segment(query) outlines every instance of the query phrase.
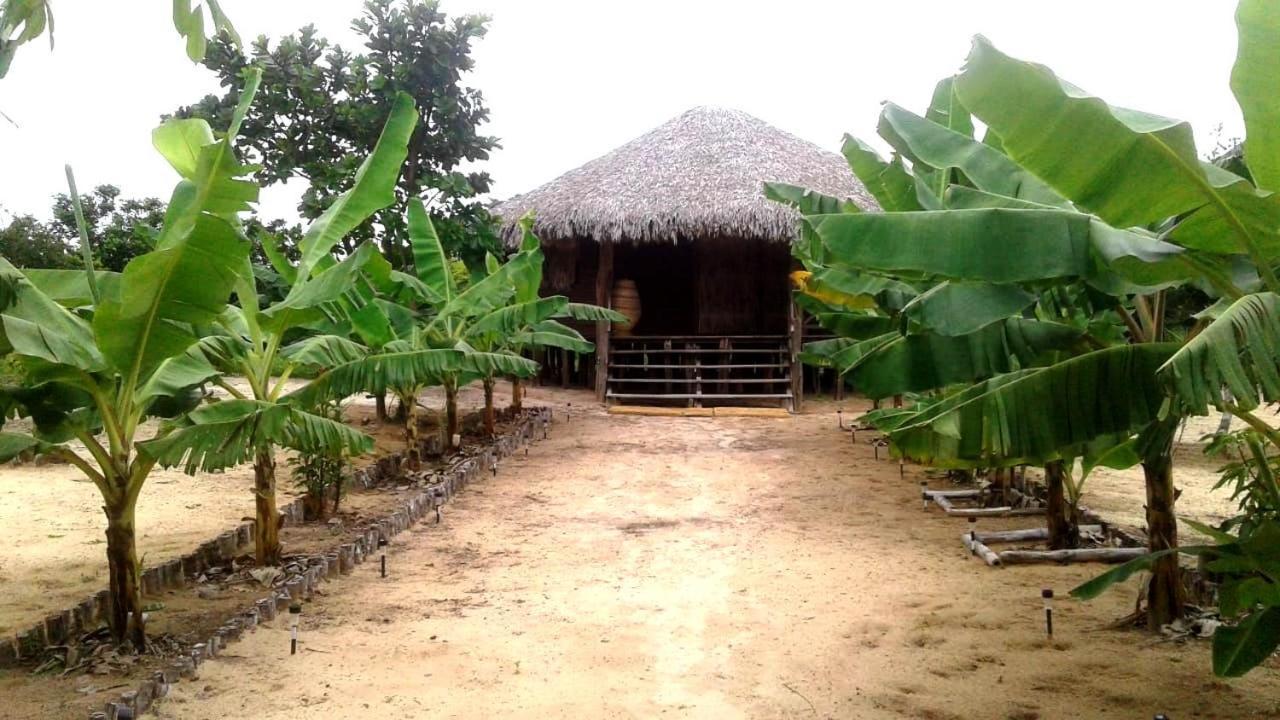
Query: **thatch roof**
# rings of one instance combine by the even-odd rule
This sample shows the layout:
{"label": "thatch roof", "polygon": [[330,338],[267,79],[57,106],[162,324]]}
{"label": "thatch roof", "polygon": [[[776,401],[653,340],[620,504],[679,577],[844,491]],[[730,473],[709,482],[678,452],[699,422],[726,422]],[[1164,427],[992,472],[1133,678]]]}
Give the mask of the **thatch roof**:
{"label": "thatch roof", "polygon": [[763,197],[763,182],[786,182],[851,200],[865,209],[877,209],[876,203],[852,173],[842,157],[774,127],[746,113],[724,108],[696,107],[624,145],[536,189],[498,204],[494,212],[502,217],[504,240],[516,242],[518,219],[532,208],[536,213],[535,232],[545,240],[580,238],[604,242],[670,242],[718,237],[790,242],[796,234],[797,213]]}

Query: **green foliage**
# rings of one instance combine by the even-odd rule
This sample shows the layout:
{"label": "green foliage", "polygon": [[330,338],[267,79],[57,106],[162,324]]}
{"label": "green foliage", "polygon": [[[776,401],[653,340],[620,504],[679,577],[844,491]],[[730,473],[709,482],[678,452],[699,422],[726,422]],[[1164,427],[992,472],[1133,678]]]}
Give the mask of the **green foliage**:
{"label": "green foliage", "polygon": [[74,266],[76,262],[73,248],[54,228],[30,215],[21,215],[12,218],[6,226],[0,228],[0,255],[19,268],[68,268]]}
{"label": "green foliage", "polygon": [[[1148,479],[1148,517],[1153,553],[1077,589],[1087,597],[1142,568],[1153,568],[1149,625],[1155,628],[1180,614],[1170,476],[1172,427],[1182,415],[1225,409],[1249,423],[1248,440],[1218,439],[1215,449],[1236,451],[1240,459],[1224,468],[1224,483],[1234,484],[1243,513],[1229,525],[1238,535],[1199,526],[1219,543],[1211,548],[1182,548],[1207,555],[1209,570],[1224,575],[1222,612],[1240,620],[1215,636],[1215,672],[1239,676],[1269,655],[1280,642],[1280,540],[1273,461],[1280,434],[1250,412],[1261,402],[1280,402],[1280,285],[1273,270],[1280,258],[1280,197],[1274,194],[1280,160],[1277,48],[1280,36],[1272,1],[1241,0],[1237,17],[1242,39],[1232,84],[1247,121],[1244,162],[1201,163],[1188,124],[1110,105],[1055,76],[1048,68],[1009,57],[978,36],[962,73],[939,84],[924,118],[888,103],[881,116],[879,134],[898,152],[891,163],[880,159],[861,142],[845,142],[851,167],[891,213],[860,213],[807,209],[797,254],[810,274],[797,281],[824,326],[857,329],[851,320],[882,316],[892,328],[878,337],[855,333],[807,347],[805,358],[841,369],[872,394],[924,392],[911,407],[874,412],[864,419],[888,434],[895,453],[942,467],[997,466],[1084,458],[1085,469],[1143,461]],[[1061,322],[1084,342],[1050,352],[1018,354],[980,339],[1013,315]],[[905,305],[831,281],[835,271],[908,283],[913,290]],[[972,139],[974,118],[989,128],[983,143]]]}
{"label": "green foliage", "polygon": [[[331,494],[334,498],[333,511],[337,511],[343,489],[350,480],[350,465],[347,453],[340,450],[329,449],[309,452],[300,452],[288,460],[294,485],[305,492],[308,507],[316,518],[324,518],[326,502]],[[343,422],[342,403],[331,400],[317,409],[317,414],[332,421]]]}
{"label": "green foliage", "polygon": [[5,0],[0,7],[0,79],[7,74],[18,47],[39,37],[48,27],[50,47],[53,48],[53,14],[48,0]]}
{"label": "green foliage", "polygon": [[478,198],[490,189],[490,178],[486,172],[462,172],[464,164],[485,160],[498,143],[477,130],[489,117],[481,92],[464,84],[464,76],[473,68],[472,45],[487,33],[487,17],[476,15],[449,17],[431,0],[371,0],[351,25],[364,41],[364,52],[351,53],[319,36],[311,25],[275,41],[259,36],[246,54],[225,40],[212,43],[205,63],[229,90],[179,110],[178,115],[225,119],[233,106],[241,69],[251,63],[264,67],[263,89],[245,124],[239,143],[262,167],[256,177],[267,186],[301,176],[308,183],[299,210],[304,217],[314,219],[351,183],[361,157],[373,146],[398,92],[410,95],[425,120],[413,136],[407,160],[394,191],[395,201],[344,236],[340,251],[349,254],[363,242],[376,241],[394,267],[403,270],[412,266],[405,215],[408,198],[427,198],[433,219],[448,252],[479,268],[486,252],[501,250],[492,221]]}
{"label": "green foliage", "polygon": [[[164,202],[156,198],[121,198],[121,189],[112,185],[100,185],[91,193],[80,196],[96,268],[121,272],[130,260],[153,249],[159,230],[163,224],[166,207]],[[77,224],[69,195],[60,193],[55,196],[52,212],[53,220],[52,226],[62,238],[69,240],[78,238]]]}

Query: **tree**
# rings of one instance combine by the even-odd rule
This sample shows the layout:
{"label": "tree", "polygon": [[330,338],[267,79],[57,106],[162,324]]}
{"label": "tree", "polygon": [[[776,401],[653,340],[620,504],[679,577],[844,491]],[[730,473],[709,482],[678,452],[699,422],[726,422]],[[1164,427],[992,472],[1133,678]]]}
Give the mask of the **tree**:
{"label": "tree", "polygon": [[448,252],[479,268],[486,252],[500,250],[490,216],[476,197],[490,190],[488,173],[460,171],[465,163],[485,160],[498,141],[477,131],[489,116],[480,92],[463,84],[463,76],[472,69],[471,45],[486,33],[487,17],[476,15],[447,18],[434,0],[371,0],[351,26],[365,38],[366,53],[352,54],[316,35],[311,25],[272,44],[265,36],[254,41],[248,57],[229,42],[214,42],[205,61],[229,91],[222,97],[210,96],[177,112],[181,116],[224,118],[233,105],[240,70],[251,62],[266,68],[261,98],[247,117],[240,144],[263,167],[257,177],[265,186],[301,177],[307,184],[299,210],[304,217],[313,218],[340,192],[349,187],[360,159],[373,145],[396,94],[404,91],[415,100],[421,116],[396,188],[396,201],[347,235],[340,250],[348,255],[362,242],[376,239],[395,268],[406,269],[413,264],[405,219],[408,198],[424,197]]}
{"label": "tree", "polygon": [[[120,188],[105,183],[96,187],[91,193],[80,196],[83,214],[96,265],[102,269],[121,272],[131,259],[152,249],[164,221],[165,203],[158,198],[122,199]],[[51,227],[68,242],[78,242],[79,230],[71,197],[63,192],[54,197]]]}
{"label": "tree", "polygon": [[[287,288],[284,298],[264,307],[259,304],[259,294],[247,252],[233,288],[240,306],[229,306],[212,324],[200,348],[207,362],[226,372],[240,374],[249,382],[248,394],[219,378],[214,378],[235,400],[221,404],[224,412],[189,417],[190,422],[153,450],[164,465],[183,464],[189,471],[206,470],[252,456],[255,475],[255,549],[258,565],[276,565],[281,559],[280,516],[277,510],[275,447],[319,446],[329,455],[360,454],[372,448],[370,439],[354,431],[307,438],[247,434],[236,444],[204,445],[201,438],[221,438],[229,426],[254,422],[275,411],[291,372],[300,365],[335,366],[363,356],[364,350],[340,334],[317,332],[327,327],[343,299],[363,273],[388,276],[390,268],[372,245],[365,244],[339,263],[332,258],[331,250],[347,233],[394,200],[394,185],[417,119],[412,99],[399,93],[375,147],[358,169],[354,183],[311,223],[297,246],[299,260],[293,264],[272,242],[260,246]],[[307,413],[304,420],[319,428],[341,424]],[[197,118],[170,121],[181,126],[205,123]],[[453,362],[454,351],[443,353],[442,362]],[[299,407],[302,412],[318,408],[317,403]],[[200,447],[199,453],[183,452],[186,447]]]}
{"label": "tree", "polygon": [[30,215],[20,215],[12,218],[8,224],[0,229],[0,255],[18,268],[67,268],[73,266],[76,261],[73,249],[54,229]]}
{"label": "tree", "polygon": [[[236,216],[257,198],[257,187],[242,178],[249,169],[237,162],[231,144],[242,113],[236,113],[224,138],[217,141],[205,122],[165,123],[152,134],[155,147],[183,176],[174,190],[155,250],[133,259],[121,273],[64,270],[25,274],[0,258],[0,350],[23,363],[24,385],[0,390],[5,416],[31,417],[34,427],[31,433],[0,433],[0,459],[28,452],[60,456],[83,472],[101,492],[106,517],[111,606],[110,623],[114,636],[142,650],[145,643],[134,520],[137,498],[158,458],[153,444],[170,438],[174,425],[164,424],[151,441],[137,437],[141,422],[149,415],[177,419],[192,413],[199,396],[193,389],[217,374],[193,347],[198,343],[191,324],[211,322],[223,311],[249,253]],[[66,444],[73,439],[83,443],[90,457],[81,457]],[[58,304],[57,300],[91,311],[91,320]],[[241,107],[251,100],[255,83],[250,75]],[[284,421],[293,411],[283,408],[277,415]],[[279,423],[263,431],[284,431],[285,424]]]}

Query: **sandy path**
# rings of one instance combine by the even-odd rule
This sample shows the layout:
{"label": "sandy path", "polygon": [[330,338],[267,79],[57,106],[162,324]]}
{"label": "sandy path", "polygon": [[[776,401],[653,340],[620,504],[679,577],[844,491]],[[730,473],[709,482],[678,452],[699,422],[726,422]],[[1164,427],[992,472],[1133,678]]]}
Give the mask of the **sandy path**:
{"label": "sandy path", "polygon": [[583,396],[573,398],[578,415],[530,453],[507,460],[498,477],[471,486],[448,509],[442,526],[422,525],[397,539],[390,560],[392,577],[381,581],[367,565],[305,609],[302,653],[291,658],[283,625],[254,633],[159,706],[161,718],[427,717],[972,718],[1185,717],[1253,717],[1280,714],[1280,674],[1274,666],[1229,684],[1210,677],[1207,646],[1151,643],[1149,636],[1096,629],[1127,610],[1134,593],[1121,591],[1093,604],[1060,603],[1055,644],[1044,643],[1039,589],[1050,585],[1061,592],[1095,572],[1087,567],[990,570],[966,558],[957,540],[962,524],[919,508],[915,478],[899,479],[896,465],[872,460],[870,446],[842,443],[828,406],[810,405],[808,414],[790,420],[606,417]]}

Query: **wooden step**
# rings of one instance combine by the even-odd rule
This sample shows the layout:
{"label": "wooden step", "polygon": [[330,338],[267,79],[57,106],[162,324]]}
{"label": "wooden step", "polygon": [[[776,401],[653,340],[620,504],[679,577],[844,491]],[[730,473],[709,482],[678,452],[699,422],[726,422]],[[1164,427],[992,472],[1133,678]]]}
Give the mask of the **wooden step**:
{"label": "wooden step", "polygon": [[642,383],[705,384],[709,385],[734,383],[749,384],[769,384],[790,383],[790,377],[784,377],[775,379],[753,378],[674,378],[670,379],[658,378],[623,378],[609,377],[609,383]]}
{"label": "wooden step", "polygon": [[730,394],[706,394],[674,393],[670,394],[658,393],[618,393],[611,391],[607,393],[607,398],[614,399],[641,399],[660,400],[664,399],[675,400],[742,400],[765,399],[792,399],[792,393]]}
{"label": "wooden step", "polygon": [[627,364],[611,363],[609,367],[613,369],[676,370],[711,370],[734,369],[779,369],[789,367],[789,363],[730,364]]}

